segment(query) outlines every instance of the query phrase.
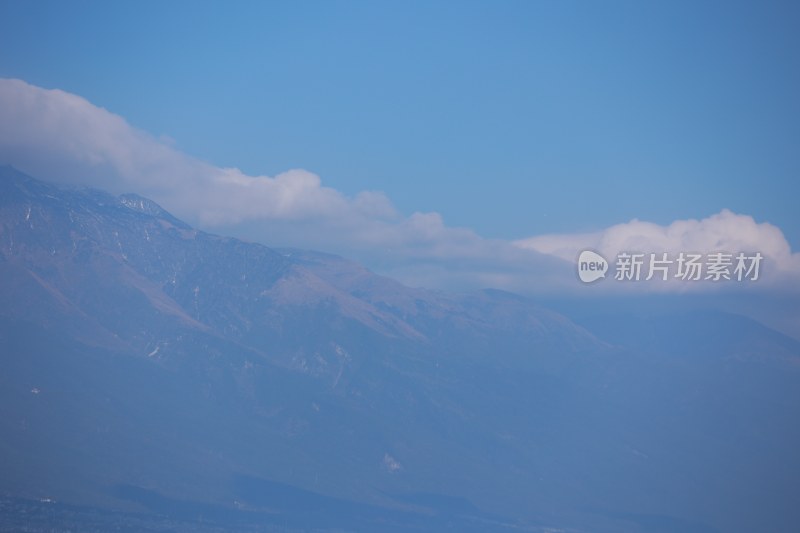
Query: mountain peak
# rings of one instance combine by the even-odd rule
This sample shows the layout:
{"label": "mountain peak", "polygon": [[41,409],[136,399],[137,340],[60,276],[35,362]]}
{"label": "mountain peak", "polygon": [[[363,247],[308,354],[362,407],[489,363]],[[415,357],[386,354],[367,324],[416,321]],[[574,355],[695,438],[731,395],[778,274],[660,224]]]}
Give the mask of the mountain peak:
{"label": "mountain peak", "polygon": [[134,193],[127,193],[119,196],[118,198],[121,204],[130,209],[137,212],[158,218],[167,220],[176,226],[189,229],[189,225],[176,218],[157,203],[152,200]]}
{"label": "mountain peak", "polygon": [[147,214],[155,216],[163,216],[164,214],[168,214],[159,204],[149,199],[133,193],[128,193],[119,196],[121,203],[131,209]]}

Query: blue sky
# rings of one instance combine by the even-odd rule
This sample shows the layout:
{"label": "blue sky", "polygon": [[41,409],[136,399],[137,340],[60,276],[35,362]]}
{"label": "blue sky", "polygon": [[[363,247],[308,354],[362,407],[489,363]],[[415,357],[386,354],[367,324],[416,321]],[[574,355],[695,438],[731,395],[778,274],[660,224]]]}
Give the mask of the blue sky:
{"label": "blue sky", "polygon": [[448,225],[469,227],[484,237],[515,239],[542,233],[595,231],[636,217],[665,225],[676,219],[707,217],[725,208],[780,226],[795,251],[800,247],[800,181],[800,10],[793,2],[430,2],[272,2],[207,4],[172,2],[5,2],[0,5],[0,76],[77,94],[156,136],[168,136],[180,151],[222,167],[237,167],[252,175],[272,175],[299,167],[321,176],[323,184],[351,196],[363,190],[382,190],[402,213],[438,211]]}

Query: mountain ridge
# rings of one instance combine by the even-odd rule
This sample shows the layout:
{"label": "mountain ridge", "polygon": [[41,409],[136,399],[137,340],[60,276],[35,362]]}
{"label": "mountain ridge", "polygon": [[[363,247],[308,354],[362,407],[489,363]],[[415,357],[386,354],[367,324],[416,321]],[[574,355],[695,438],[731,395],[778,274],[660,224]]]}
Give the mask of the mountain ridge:
{"label": "mountain ridge", "polygon": [[[201,299],[206,288],[181,286],[176,277],[185,270],[202,267],[209,255],[192,257],[195,242],[214,248],[213,255],[223,255],[228,262],[238,262],[235,273],[228,267],[228,279],[221,281],[211,280],[214,284],[224,283],[226,289],[243,299],[235,305],[259,305],[254,299],[264,298],[280,305],[318,305],[326,302],[335,305],[340,312],[383,335],[423,341],[427,336],[405,319],[419,313],[418,305],[440,317],[449,316],[462,302],[459,298],[422,289],[410,289],[393,280],[376,275],[357,264],[336,256],[297,250],[276,251],[262,245],[214,235],[199,231],[178,220],[154,202],[130,193],[116,197],[91,189],[64,189],[37,182],[15,171],[11,171],[12,179],[5,178],[4,196],[10,186],[15,187],[23,196],[33,189],[36,195],[18,201],[26,202],[24,221],[35,234],[35,224],[59,224],[63,236],[58,248],[55,242],[49,243],[51,254],[71,255],[65,259],[71,261],[80,246],[102,247],[104,257],[96,259],[113,261],[124,283],[140,290],[155,307],[181,317],[188,323],[201,323],[225,335],[235,328],[246,330],[248,326],[241,320],[242,308],[226,309],[227,317],[203,315],[214,313],[219,315],[219,310],[203,309]],[[9,221],[13,215],[6,215],[3,236],[7,242],[4,252],[7,258],[13,254],[14,231]],[[565,318],[540,308],[536,308],[542,319],[560,327],[574,327]],[[181,255],[164,258],[159,254],[170,247],[185,249]],[[160,251],[157,258],[148,257],[146,245],[153,241]],[[114,226],[113,217],[126,218],[128,226]],[[98,229],[98,220],[114,228],[104,233]],[[477,320],[464,311],[461,318],[466,324]],[[31,201],[36,197],[49,199],[48,206]],[[583,336],[588,343],[593,342],[591,335],[584,331]],[[483,297],[478,293],[462,297],[468,299]],[[217,287],[213,298],[220,299]],[[535,307],[526,302],[530,313]],[[38,256],[28,263],[36,265]]]}

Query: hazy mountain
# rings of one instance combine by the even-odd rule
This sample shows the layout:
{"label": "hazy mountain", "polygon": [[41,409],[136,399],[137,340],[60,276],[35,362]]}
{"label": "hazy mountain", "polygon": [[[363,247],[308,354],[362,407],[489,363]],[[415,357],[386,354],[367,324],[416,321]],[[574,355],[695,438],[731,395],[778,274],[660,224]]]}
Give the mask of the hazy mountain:
{"label": "hazy mountain", "polygon": [[0,525],[12,528],[29,519],[41,530],[66,523],[87,531],[122,524],[134,530],[307,529],[374,531],[505,531],[787,531],[800,519],[794,500],[799,488],[800,343],[740,316],[690,311],[661,315],[631,308],[630,316],[601,314],[574,322],[523,297],[498,291],[452,294],[409,288],[343,258],[310,251],[271,248],[194,230],[145,197],[56,188],[3,166],[0,170],[0,489]]}

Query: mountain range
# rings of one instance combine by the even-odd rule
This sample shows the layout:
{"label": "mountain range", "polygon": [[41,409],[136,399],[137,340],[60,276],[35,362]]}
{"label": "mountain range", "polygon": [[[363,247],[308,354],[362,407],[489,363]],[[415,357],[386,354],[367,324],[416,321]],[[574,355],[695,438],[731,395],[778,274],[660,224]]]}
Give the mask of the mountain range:
{"label": "mountain range", "polygon": [[182,222],[148,198],[53,186],[7,166],[0,173],[0,530],[108,530],[111,526],[150,531],[577,531],[640,532],[790,531],[800,520],[795,498],[800,492],[800,342],[742,316],[694,308],[664,311],[639,299],[628,309],[570,318],[523,296],[495,290],[456,294],[406,286],[339,256],[298,249],[279,249],[204,232]]}

